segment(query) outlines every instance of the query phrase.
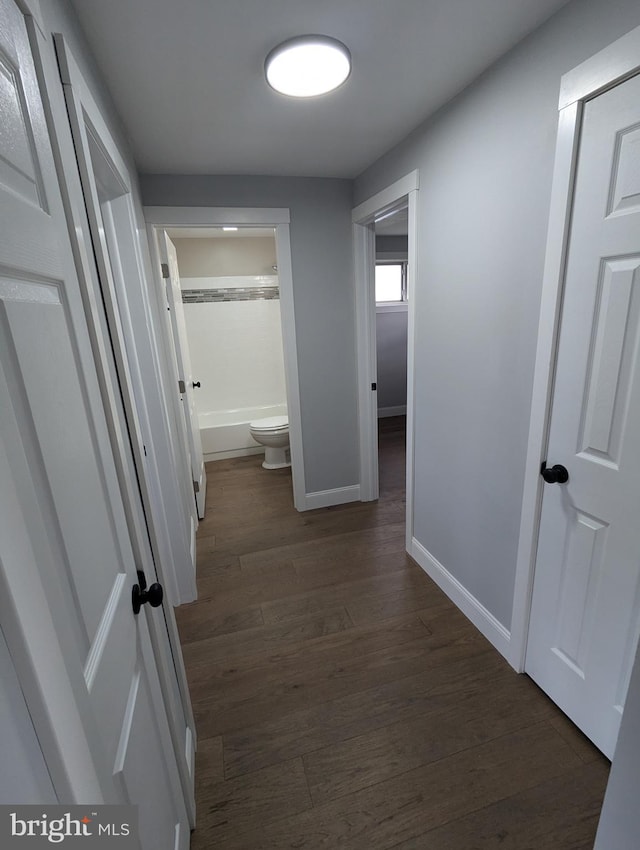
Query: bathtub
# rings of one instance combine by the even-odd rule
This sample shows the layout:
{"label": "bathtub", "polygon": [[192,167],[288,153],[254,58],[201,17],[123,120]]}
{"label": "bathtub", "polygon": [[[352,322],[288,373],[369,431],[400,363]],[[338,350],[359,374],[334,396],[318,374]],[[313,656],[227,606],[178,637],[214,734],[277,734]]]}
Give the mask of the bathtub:
{"label": "bathtub", "polygon": [[256,420],[274,416],[282,416],[287,414],[287,404],[273,405],[241,409],[200,413],[198,417],[204,460],[205,462],[247,455],[264,453],[264,447],[255,442],[249,433],[249,423]]}

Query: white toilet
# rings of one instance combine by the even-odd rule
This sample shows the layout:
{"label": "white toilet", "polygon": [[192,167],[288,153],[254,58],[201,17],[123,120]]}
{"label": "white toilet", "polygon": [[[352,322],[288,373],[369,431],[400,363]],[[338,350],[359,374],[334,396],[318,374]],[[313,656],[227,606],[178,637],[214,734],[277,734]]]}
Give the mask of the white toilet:
{"label": "white toilet", "polygon": [[250,433],[253,439],[260,444],[265,446],[265,459],[261,466],[266,469],[277,469],[291,466],[289,443],[289,437],[288,416],[276,416],[253,421],[249,425]]}

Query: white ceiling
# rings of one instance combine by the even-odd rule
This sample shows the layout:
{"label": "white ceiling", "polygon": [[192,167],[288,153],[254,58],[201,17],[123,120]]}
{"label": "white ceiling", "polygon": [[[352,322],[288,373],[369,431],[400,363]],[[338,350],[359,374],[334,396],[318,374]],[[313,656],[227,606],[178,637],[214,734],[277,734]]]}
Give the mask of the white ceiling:
{"label": "white ceiling", "polygon": [[[71,0],[129,133],[139,169],[144,173],[231,174],[355,177],[510,48],[562,6],[568,0],[106,0]],[[265,82],[262,65],[268,52],[281,41],[307,32],[334,36],[346,44],[353,56],[353,71],[347,83],[337,92],[307,101],[287,98],[272,91]]]}

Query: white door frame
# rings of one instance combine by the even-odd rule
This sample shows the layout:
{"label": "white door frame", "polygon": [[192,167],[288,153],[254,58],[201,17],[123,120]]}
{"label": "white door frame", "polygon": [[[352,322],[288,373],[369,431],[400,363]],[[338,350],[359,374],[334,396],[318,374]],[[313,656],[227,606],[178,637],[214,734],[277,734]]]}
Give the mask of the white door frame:
{"label": "white door frame", "polygon": [[524,669],[533,587],[543,488],[540,467],[546,456],[566,262],[582,114],[585,102],[640,72],[640,26],[562,76],[559,103],[559,118],[544,271],[527,454],[513,605],[509,660],[513,667],[521,673]]}
{"label": "white door frame", "polygon": [[[290,441],[294,506],[299,512],[306,509],[306,495],[296,335],[293,283],[289,228],[290,214],[287,208],[250,208],[180,207],[150,206],[143,209],[148,224],[150,245],[153,253],[156,243],[156,231],[168,228],[218,227],[222,226],[255,227],[271,227],[275,228],[276,251],[280,292],[280,305]],[[159,259],[155,258],[155,273],[158,274]]]}
{"label": "white door frame", "polygon": [[413,534],[414,396],[414,328],[417,270],[417,193],[419,186],[419,173],[414,170],[368,199],[352,210],[356,317],[359,441],[360,449],[360,497],[363,502],[378,499],[378,448],[377,393],[370,388],[377,380],[376,349],[376,312],[374,288],[375,253],[375,237],[374,224],[376,215],[396,206],[404,197],[408,200],[408,339],[407,362],[406,509],[406,545],[409,550]]}

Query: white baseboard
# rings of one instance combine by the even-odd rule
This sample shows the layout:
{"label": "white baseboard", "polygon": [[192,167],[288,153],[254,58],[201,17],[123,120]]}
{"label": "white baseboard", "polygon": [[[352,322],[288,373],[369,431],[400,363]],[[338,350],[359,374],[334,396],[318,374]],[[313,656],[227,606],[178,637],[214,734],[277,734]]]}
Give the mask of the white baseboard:
{"label": "white baseboard", "polygon": [[309,493],[305,494],[305,502],[302,510],[310,510],[353,502],[360,501],[360,485],[353,485],[351,486]]}
{"label": "white baseboard", "polygon": [[414,537],[411,542],[411,547],[409,553],[417,563],[503,656],[508,660],[510,656],[510,632],[431,554]]}
{"label": "white baseboard", "polygon": [[252,447],[248,448],[245,448],[208,453],[203,454],[203,459],[205,463],[238,457],[260,454],[264,454],[264,447]]}
{"label": "white baseboard", "polygon": [[401,406],[396,406],[381,408],[378,409],[378,418],[384,418],[403,415],[406,415],[407,411],[407,405],[399,405]]}

